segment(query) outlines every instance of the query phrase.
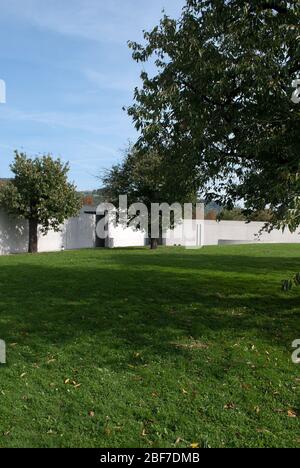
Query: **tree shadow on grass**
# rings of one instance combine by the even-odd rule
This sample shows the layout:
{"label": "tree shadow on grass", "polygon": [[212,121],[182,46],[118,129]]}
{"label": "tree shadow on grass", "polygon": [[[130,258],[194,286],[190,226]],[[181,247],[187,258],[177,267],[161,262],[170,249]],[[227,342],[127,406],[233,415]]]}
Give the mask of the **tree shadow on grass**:
{"label": "tree shadow on grass", "polygon": [[[220,255],[210,254],[209,248],[205,248],[196,252],[200,253],[197,255],[194,250],[190,250],[180,249],[173,253],[171,249],[167,250],[162,249],[155,252],[144,252],[145,265],[157,267],[168,267],[177,269],[194,270],[209,270],[220,273],[225,272],[234,272],[238,274],[243,274],[248,273],[258,275],[270,274],[276,272],[284,276],[285,272],[300,270],[300,244],[298,257],[272,256],[258,256],[255,248],[251,256],[251,249],[245,254],[240,254],[240,246],[232,247],[231,250],[232,254],[228,254],[224,248],[219,247]],[[118,254],[114,256],[114,262],[119,265],[123,265],[137,267],[141,267],[141,256],[139,251],[135,249],[136,255],[127,255],[127,249],[119,249]],[[261,246],[268,252],[268,245]],[[276,245],[275,247],[281,247]]]}
{"label": "tree shadow on grass", "polygon": [[[182,338],[191,336],[196,340],[216,336],[220,333],[228,333],[237,339],[248,335],[260,338],[269,343],[284,347],[295,338],[295,331],[299,329],[299,292],[283,295],[273,277],[264,275],[265,268],[286,270],[287,266],[286,258],[259,259],[247,257],[248,268],[254,269],[255,263],[257,275],[249,281],[249,274],[237,273],[243,270],[241,257],[224,257],[220,267],[220,257],[212,255],[200,256],[191,264],[192,256],[189,260],[163,255],[159,260],[147,255],[138,256],[133,259],[130,253],[120,255],[108,257],[111,263],[107,265],[86,262],[79,266],[80,259],[72,265],[60,262],[47,265],[47,256],[14,265],[7,262],[0,269],[0,336],[8,342],[18,341],[35,350],[50,345],[63,347],[82,339],[99,344],[100,351],[111,343],[115,351],[126,349],[130,354],[142,348],[153,356],[162,356],[187,353],[184,349],[176,348],[171,344]],[[103,354],[103,359],[115,367],[123,364],[116,355],[110,356],[109,351]],[[290,259],[288,268],[292,268],[293,259]]]}

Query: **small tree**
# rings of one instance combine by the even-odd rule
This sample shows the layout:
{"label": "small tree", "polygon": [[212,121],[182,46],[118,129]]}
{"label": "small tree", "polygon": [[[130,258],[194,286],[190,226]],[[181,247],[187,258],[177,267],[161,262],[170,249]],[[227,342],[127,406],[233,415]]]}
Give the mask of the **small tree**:
{"label": "small tree", "polygon": [[[102,177],[106,198],[113,203],[117,204],[119,195],[127,195],[129,203],[142,203],[147,207],[149,215],[151,213],[151,204],[156,203],[160,204],[167,203],[171,205],[175,202],[182,204],[186,202],[196,202],[196,188],[191,177],[173,162],[169,163],[162,155],[155,151],[138,151],[136,147],[129,147],[126,152],[122,163],[114,166]],[[148,221],[148,231],[150,238],[150,246],[152,250],[157,248],[159,239],[155,238],[152,231],[152,223],[154,220],[149,216]],[[165,229],[161,222],[161,215],[159,221],[161,230]]]}
{"label": "small tree", "polygon": [[54,160],[49,154],[42,157],[28,158],[26,154],[15,151],[15,160],[11,167],[14,177],[11,181],[1,187],[0,196],[0,201],[1,205],[9,214],[18,216],[29,221],[29,253],[37,253],[38,249],[38,226],[44,235],[51,229],[57,232],[60,230],[60,225],[68,218],[77,214],[80,209],[81,204],[74,185],[68,182],[69,165],[62,163],[60,159]]}

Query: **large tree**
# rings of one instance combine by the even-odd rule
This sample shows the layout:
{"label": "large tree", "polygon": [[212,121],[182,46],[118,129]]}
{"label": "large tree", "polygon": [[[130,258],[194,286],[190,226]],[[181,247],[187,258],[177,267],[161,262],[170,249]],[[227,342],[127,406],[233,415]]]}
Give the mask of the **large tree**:
{"label": "large tree", "polygon": [[14,163],[10,166],[15,177],[1,187],[0,196],[0,201],[1,205],[8,213],[22,218],[28,220],[29,226],[29,253],[36,253],[38,250],[38,228],[45,236],[50,229],[59,231],[62,223],[68,218],[77,214],[81,207],[80,199],[76,191],[76,187],[68,181],[68,176],[69,168],[68,164],[63,164],[59,158],[55,160],[49,155],[38,157],[32,159],[27,157],[25,153],[20,153],[16,151]]}
{"label": "large tree", "polygon": [[300,223],[300,105],[292,102],[292,83],[300,73],[300,0],[283,1],[277,0],[187,0],[179,21],[164,16],[159,25],[145,35],[145,44],[130,43],[135,61],[144,62],[154,58],[156,65],[156,74],[149,76],[146,72],[142,73],[142,87],[135,90],[135,101],[128,111],[141,135],[138,143],[140,147],[161,147],[171,160],[193,170],[204,193],[230,208],[239,200],[244,200],[246,213],[269,208],[273,214],[270,226],[287,226],[294,231]]}
{"label": "large tree", "polygon": [[[127,195],[129,204],[138,203],[144,204],[148,210],[147,227],[150,240],[150,245],[151,249],[156,249],[158,244],[158,240],[152,232],[154,221],[159,224],[161,233],[170,226],[169,223],[163,224],[161,213],[153,215],[151,208],[152,204],[160,204],[168,203],[170,206],[176,203],[182,204],[187,203],[195,203],[197,191],[195,183],[190,175],[184,172],[184,168],[176,167],[172,161],[169,165],[165,156],[155,151],[138,151],[136,147],[129,147],[125,152],[123,160],[120,164],[115,165],[109,170],[105,174],[102,178],[105,187],[104,191],[106,198],[116,206],[118,207],[119,195]],[[174,213],[171,213],[171,228],[174,222]]]}

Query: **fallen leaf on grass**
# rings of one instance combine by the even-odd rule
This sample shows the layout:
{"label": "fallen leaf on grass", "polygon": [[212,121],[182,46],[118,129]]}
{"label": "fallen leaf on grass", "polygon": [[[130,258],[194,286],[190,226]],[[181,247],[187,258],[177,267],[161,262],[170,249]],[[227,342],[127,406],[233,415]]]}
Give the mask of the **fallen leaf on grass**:
{"label": "fallen leaf on grass", "polygon": [[298,417],[297,413],[293,410],[288,410],[288,417],[292,418],[296,418]]}
{"label": "fallen leaf on grass", "polygon": [[56,359],[52,358],[54,359],[49,359],[47,362],[47,364],[50,364],[56,361]]}
{"label": "fallen leaf on grass", "polygon": [[250,390],[252,388],[251,385],[243,383],[242,385],[241,385],[244,390]]}
{"label": "fallen leaf on grass", "polygon": [[202,350],[206,350],[210,347],[206,344],[198,341],[193,341],[190,343],[170,343],[171,345],[176,347],[178,349],[194,350],[195,349]]}
{"label": "fallen leaf on grass", "polygon": [[196,449],[200,447],[199,443],[192,443],[190,446],[190,448]]}
{"label": "fallen leaf on grass", "polygon": [[232,410],[236,408],[235,404],[232,402],[230,402],[224,406],[224,409],[227,410]]}
{"label": "fallen leaf on grass", "polygon": [[144,379],[140,376],[136,376],[132,377],[132,380],[135,381],[142,382],[143,380]]}
{"label": "fallen leaf on grass", "polygon": [[257,434],[258,433],[261,433],[272,434],[269,430],[265,429],[256,429]]}
{"label": "fallen leaf on grass", "polygon": [[64,383],[66,385],[70,384],[74,386],[74,388],[78,388],[81,387],[81,384],[80,384],[73,380],[72,382],[69,378],[65,380]]}
{"label": "fallen leaf on grass", "polygon": [[95,417],[95,412],[93,411],[89,411],[89,413],[88,413],[91,418]]}

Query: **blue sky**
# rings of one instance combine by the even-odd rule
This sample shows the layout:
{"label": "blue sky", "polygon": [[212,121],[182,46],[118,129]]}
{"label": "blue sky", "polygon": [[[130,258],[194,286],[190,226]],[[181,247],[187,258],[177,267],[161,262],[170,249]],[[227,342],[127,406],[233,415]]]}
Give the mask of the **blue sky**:
{"label": "blue sky", "polygon": [[133,89],[138,84],[141,67],[132,60],[127,40],[142,41],[142,29],[149,30],[156,25],[164,8],[169,16],[178,17],[185,0],[0,0],[0,79],[5,80],[7,89],[7,103],[0,106],[0,177],[8,177],[14,149],[24,150],[30,155],[50,153],[70,162],[71,168],[70,178],[75,181],[79,189],[91,189],[100,187],[96,177],[105,168],[118,161],[127,142],[135,139],[136,135],[131,120],[121,108],[132,103]]}

